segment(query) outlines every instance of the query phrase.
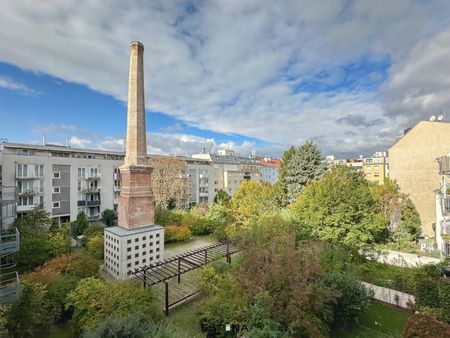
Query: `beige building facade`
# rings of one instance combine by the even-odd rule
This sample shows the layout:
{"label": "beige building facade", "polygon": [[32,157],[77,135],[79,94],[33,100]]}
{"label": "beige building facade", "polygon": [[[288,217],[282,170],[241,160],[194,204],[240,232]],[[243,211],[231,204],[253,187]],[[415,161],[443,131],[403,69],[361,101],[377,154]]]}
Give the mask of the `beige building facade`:
{"label": "beige building facade", "polygon": [[435,237],[436,207],[436,198],[435,191],[440,184],[441,178],[436,159],[447,153],[450,145],[450,123],[439,122],[421,121],[394,144],[389,150],[389,174],[390,178],[396,180],[402,192],[408,194],[419,212],[422,224],[422,233],[431,237]]}

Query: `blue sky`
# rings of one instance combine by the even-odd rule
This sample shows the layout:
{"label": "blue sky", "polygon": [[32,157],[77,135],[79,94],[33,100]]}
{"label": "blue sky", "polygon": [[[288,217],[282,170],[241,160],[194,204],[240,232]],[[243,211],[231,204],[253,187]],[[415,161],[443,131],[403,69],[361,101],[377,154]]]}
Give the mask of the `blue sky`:
{"label": "blue sky", "polygon": [[448,110],[450,105],[450,16],[450,2],[443,0],[427,2],[418,0],[372,1],[323,0],[319,2],[299,1],[238,0],[193,2],[180,0],[129,1],[110,0],[106,3],[88,2],[81,6],[74,0],[37,2],[0,0],[0,21],[5,29],[0,30],[0,137],[13,142],[40,142],[43,134],[52,142],[63,142],[68,137],[72,146],[120,150],[123,146],[126,107],[129,42],[136,39],[144,43],[148,145],[149,153],[187,155],[198,152],[204,147],[209,149],[230,148],[245,156],[255,149],[259,155],[279,155],[292,144],[299,145],[308,140],[315,140],[326,154],[349,157],[388,149],[404,129],[438,112]]}

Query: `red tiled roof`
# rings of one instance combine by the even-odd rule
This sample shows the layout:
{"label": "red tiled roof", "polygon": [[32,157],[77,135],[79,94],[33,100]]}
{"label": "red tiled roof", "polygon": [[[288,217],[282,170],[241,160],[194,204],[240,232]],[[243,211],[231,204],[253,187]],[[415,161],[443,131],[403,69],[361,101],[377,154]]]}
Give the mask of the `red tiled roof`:
{"label": "red tiled roof", "polygon": [[278,167],[278,169],[281,165],[281,160],[277,159],[273,159],[269,161],[267,161],[263,159],[261,159],[260,162],[263,166],[272,167]]}

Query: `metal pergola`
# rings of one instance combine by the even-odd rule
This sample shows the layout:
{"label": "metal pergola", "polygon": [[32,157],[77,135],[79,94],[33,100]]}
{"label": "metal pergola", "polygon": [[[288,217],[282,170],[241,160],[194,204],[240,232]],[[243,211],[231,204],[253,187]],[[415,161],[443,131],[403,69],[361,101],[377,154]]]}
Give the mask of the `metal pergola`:
{"label": "metal pergola", "polygon": [[223,242],[221,243],[215,243],[182,253],[163,260],[157,263],[130,270],[133,275],[143,281],[143,287],[151,286],[165,282],[165,302],[164,311],[167,316],[169,315],[169,310],[177,305],[198,294],[198,291],[191,294],[173,303],[169,304],[169,280],[176,277],[179,284],[181,281],[181,275],[190,271],[201,267],[209,263],[224,258],[231,265],[231,255],[242,250],[229,242]]}

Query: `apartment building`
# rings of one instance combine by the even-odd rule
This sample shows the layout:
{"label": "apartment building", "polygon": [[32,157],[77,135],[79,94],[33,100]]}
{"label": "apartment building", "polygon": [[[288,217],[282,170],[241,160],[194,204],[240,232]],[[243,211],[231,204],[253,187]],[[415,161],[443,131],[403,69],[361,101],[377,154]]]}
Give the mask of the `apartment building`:
{"label": "apartment building", "polygon": [[426,121],[421,121],[403,135],[389,150],[389,176],[396,181],[402,192],[408,194],[415,205],[420,216],[422,224],[422,233],[431,237],[435,236],[434,228],[437,226],[436,219],[436,196],[435,191],[440,184],[442,178],[436,167],[436,159],[448,153],[450,142],[450,123]]}
{"label": "apartment building", "polygon": [[235,156],[233,150],[219,150],[217,154],[202,153],[193,155],[192,158],[209,161],[212,168],[209,172],[208,183],[209,181],[208,194],[211,190],[213,200],[217,192],[221,189],[225,191],[228,195],[233,196],[236,192],[244,180],[253,180],[258,182],[262,182],[261,170],[262,166],[258,159]]}
{"label": "apartment building", "polygon": [[329,166],[336,165],[345,165],[352,168],[357,172],[363,172],[367,180],[375,183],[383,184],[384,178],[389,177],[389,160],[386,152],[377,152],[371,157],[364,158],[361,154],[359,158],[351,159],[337,159],[332,155],[326,157],[326,161]]}
{"label": "apartment building", "polygon": [[435,192],[436,193],[435,200],[435,210],[436,214],[435,233],[436,245],[441,255],[441,258],[445,258],[450,257],[450,154],[437,159],[439,167],[439,174],[441,178],[440,184]]}
{"label": "apartment building", "polygon": [[386,152],[377,152],[371,157],[367,158],[363,158],[363,162],[362,171],[364,172],[365,176],[369,181],[381,184],[383,184],[385,178],[389,176],[389,160]]}
{"label": "apartment building", "polygon": [[17,207],[11,216],[12,219],[30,211],[38,205],[42,204],[47,211],[61,222],[74,221],[79,211],[84,211],[90,220],[98,220],[102,211],[106,209],[116,209],[120,187],[120,175],[117,168],[122,164],[124,157],[123,153],[95,150],[78,149],[65,146],[47,144],[43,145],[38,145],[3,143],[1,154],[2,200],[17,200]]}
{"label": "apartment building", "polygon": [[277,183],[280,168],[281,166],[281,160],[277,159],[273,159],[268,157],[266,157],[262,159],[261,158],[260,162],[262,166],[261,169],[261,180],[268,183],[273,184]]}
{"label": "apartment building", "polygon": [[210,160],[206,159],[190,158],[184,158],[187,164],[188,176],[188,201],[189,205],[202,204],[213,204],[216,191],[215,193],[212,182],[213,183],[212,179],[214,176],[213,170],[213,166]]}

